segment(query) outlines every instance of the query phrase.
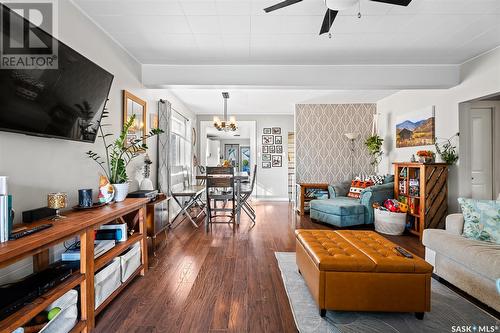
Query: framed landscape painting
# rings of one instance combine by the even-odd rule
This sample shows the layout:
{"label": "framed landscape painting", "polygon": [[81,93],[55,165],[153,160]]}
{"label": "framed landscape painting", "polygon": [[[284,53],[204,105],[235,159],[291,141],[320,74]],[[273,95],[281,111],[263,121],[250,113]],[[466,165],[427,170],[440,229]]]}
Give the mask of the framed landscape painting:
{"label": "framed landscape painting", "polygon": [[419,146],[434,145],[435,143],[435,105],[416,112],[399,117],[396,126],[396,147],[398,148]]}

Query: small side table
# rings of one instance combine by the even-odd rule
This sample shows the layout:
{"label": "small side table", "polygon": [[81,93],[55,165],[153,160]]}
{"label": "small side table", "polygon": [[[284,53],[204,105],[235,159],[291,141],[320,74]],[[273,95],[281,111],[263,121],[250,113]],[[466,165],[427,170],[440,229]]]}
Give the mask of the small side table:
{"label": "small side table", "polygon": [[169,224],[169,211],[168,204],[171,198],[162,193],[160,193],[155,201],[151,202],[146,205],[147,207],[146,218],[147,236],[151,238],[152,248],[152,252],[155,257],[156,245],[156,238],[160,233],[165,231]]}
{"label": "small side table", "polygon": [[296,203],[296,209],[297,213],[301,216],[305,215],[305,202],[312,200],[310,198],[306,198],[306,193],[308,189],[313,189],[328,190],[328,184],[326,183],[297,183],[297,187],[296,196],[297,194]]}

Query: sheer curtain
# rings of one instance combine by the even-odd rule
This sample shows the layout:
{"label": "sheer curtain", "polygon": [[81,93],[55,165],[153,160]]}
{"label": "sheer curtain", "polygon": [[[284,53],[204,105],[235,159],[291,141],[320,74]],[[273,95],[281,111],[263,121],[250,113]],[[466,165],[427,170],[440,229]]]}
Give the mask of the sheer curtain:
{"label": "sheer curtain", "polygon": [[[158,190],[169,195],[172,190],[179,190],[191,185],[192,167],[192,150],[190,125],[190,121],[180,113],[173,109],[171,103],[165,100],[160,100],[158,105],[159,117],[159,128],[165,131],[158,138]],[[171,202],[170,205],[170,217],[175,216],[180,208]]]}

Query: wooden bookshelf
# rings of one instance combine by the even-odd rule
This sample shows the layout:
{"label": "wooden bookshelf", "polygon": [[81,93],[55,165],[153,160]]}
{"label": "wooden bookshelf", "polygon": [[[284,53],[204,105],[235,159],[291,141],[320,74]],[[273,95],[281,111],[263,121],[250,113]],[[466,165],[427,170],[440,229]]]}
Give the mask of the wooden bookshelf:
{"label": "wooden bookshelf", "polygon": [[296,210],[298,214],[302,216],[305,215],[305,202],[312,200],[314,199],[312,198],[307,198],[306,195],[307,190],[317,189],[320,190],[328,190],[328,184],[326,183],[297,183],[297,188],[296,193],[297,197],[296,202]]}
{"label": "wooden bookshelf", "polygon": [[[145,219],[147,198],[135,199],[129,198],[122,202],[113,204],[93,210],[64,212],[66,219],[55,221],[46,219],[24,226],[29,228],[41,224],[53,223],[52,227],[26,237],[0,244],[0,269],[26,257],[32,256],[37,270],[43,270],[48,265],[47,252],[50,247],[78,236],[80,240],[80,271],[75,273],[68,279],[4,319],[0,321],[0,332],[10,332],[27,323],[41,311],[68,291],[78,286],[80,287],[80,318],[76,325],[71,332],[91,332],[95,325],[95,317],[97,313],[94,307],[94,276],[96,271],[101,268],[128,249],[131,245],[137,242],[141,242],[141,265],[133,275],[113,293],[112,297],[99,307],[99,312],[131,282],[138,275],[144,275],[148,269],[147,258],[147,245]],[[134,234],[125,242],[119,243],[113,248],[98,258],[94,260],[94,231],[104,224],[110,223],[115,221],[126,222],[130,228],[135,230]]]}
{"label": "wooden bookshelf", "polygon": [[408,222],[410,226],[410,232],[422,239],[422,234],[424,229],[433,228],[444,228],[445,220],[447,213],[447,199],[448,191],[447,187],[448,165],[443,163],[434,163],[430,164],[397,162],[393,163],[394,167],[395,181],[394,190],[395,194],[395,198],[401,201],[406,201],[409,207],[408,214]]}

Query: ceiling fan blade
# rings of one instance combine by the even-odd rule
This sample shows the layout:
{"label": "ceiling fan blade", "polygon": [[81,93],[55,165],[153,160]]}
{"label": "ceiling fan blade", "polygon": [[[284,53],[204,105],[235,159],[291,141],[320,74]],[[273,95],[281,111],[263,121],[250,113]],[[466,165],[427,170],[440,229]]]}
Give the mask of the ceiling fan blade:
{"label": "ceiling fan blade", "polygon": [[279,3],[269,7],[265,8],[264,10],[266,13],[282,8],[292,5],[299,2],[304,1],[302,0],[286,0]]}
{"label": "ceiling fan blade", "polygon": [[321,28],[320,33],[320,35],[329,32],[332,25],[338,13],[338,11],[330,9],[327,9]]}
{"label": "ceiling fan blade", "polygon": [[396,5],[403,6],[408,6],[411,2],[413,0],[370,0],[372,1],[384,3]]}

